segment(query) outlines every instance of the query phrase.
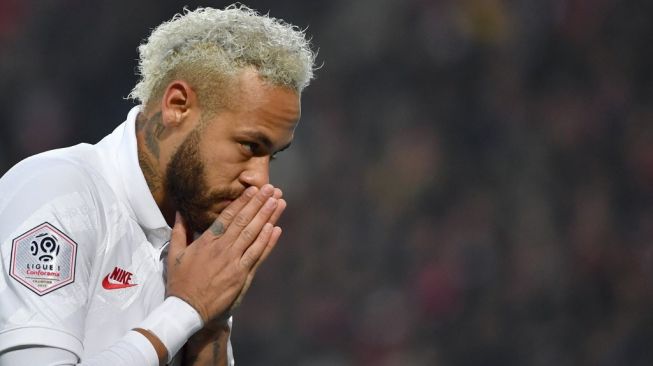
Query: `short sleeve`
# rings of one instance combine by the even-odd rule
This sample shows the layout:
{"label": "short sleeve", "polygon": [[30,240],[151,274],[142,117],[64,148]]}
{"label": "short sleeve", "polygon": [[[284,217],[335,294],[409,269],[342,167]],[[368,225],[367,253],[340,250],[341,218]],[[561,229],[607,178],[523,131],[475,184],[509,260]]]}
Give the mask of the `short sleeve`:
{"label": "short sleeve", "polygon": [[97,249],[105,236],[103,227],[96,183],[91,172],[73,160],[44,155],[33,157],[21,162],[0,179],[0,352],[17,347],[30,345],[55,347],[71,351],[79,357],[82,353],[84,324],[89,302],[89,276]]}

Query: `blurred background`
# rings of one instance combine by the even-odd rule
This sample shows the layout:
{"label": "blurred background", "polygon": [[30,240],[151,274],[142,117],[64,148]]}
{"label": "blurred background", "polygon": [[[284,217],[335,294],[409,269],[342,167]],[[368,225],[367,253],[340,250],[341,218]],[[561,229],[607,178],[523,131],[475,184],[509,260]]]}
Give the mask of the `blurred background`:
{"label": "blurred background", "polygon": [[[330,1],[264,0],[244,2],[249,6],[309,29],[322,66],[303,98],[303,116],[292,148],[272,164],[273,183],[282,187],[290,204],[283,220],[283,240],[261,271],[236,317],[233,338],[238,365],[653,365],[653,80],[653,2],[605,0],[336,0]],[[136,48],[153,27],[188,5],[224,7],[228,2],[32,0],[0,0],[0,167],[0,175],[23,157],[48,149],[98,140],[124,120],[133,103],[125,99],[135,82]]]}

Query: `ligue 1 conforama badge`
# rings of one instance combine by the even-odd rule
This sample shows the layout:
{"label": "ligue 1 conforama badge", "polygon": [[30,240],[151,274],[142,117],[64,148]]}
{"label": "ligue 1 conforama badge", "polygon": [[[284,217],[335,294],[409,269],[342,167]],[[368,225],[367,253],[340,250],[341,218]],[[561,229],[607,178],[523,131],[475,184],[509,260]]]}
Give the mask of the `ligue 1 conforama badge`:
{"label": "ligue 1 conforama badge", "polygon": [[12,246],[10,272],[11,277],[22,284],[35,293],[41,296],[74,282],[76,254],[77,244],[62,232],[49,223],[45,222],[12,240]]}

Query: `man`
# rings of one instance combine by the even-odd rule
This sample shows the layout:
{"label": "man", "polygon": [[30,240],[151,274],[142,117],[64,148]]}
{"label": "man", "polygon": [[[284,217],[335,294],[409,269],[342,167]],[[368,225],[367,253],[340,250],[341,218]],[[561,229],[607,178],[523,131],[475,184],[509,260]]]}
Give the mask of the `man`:
{"label": "man", "polygon": [[268,184],[270,159],[290,145],[300,112],[300,93],[312,78],[314,57],[302,32],[289,24],[259,14],[243,6],[231,6],[223,10],[205,8],[186,12],[159,26],[139,49],[141,79],[131,94],[142,104],[131,111],[122,125],[96,145],[83,144],[40,154],[20,162],[0,179],[0,365],[70,365],[79,363],[96,365],[233,364],[230,345],[231,314],[243,298],[257,269],[278,242],[282,230],[275,225],[286,206],[281,190]]}

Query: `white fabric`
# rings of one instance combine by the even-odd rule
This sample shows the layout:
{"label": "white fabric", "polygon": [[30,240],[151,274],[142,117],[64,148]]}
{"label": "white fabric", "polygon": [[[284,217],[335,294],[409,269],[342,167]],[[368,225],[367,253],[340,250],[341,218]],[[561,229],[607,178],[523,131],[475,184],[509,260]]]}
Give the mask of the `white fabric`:
{"label": "white fabric", "polygon": [[[138,162],[135,132],[135,120],[139,110],[138,106],[130,111],[126,121],[96,145],[83,144],[47,152],[28,158],[17,164],[0,179],[0,355],[4,350],[25,345],[54,347],[70,351],[83,361],[114,344],[155,310],[164,301],[165,287],[163,272],[162,251],[170,237],[171,229],[166,223],[147,186]],[[13,272],[25,271],[25,267],[41,263],[33,254],[30,242],[45,234],[55,236],[62,250],[51,263],[64,268],[74,259],[70,281],[49,280],[45,272],[36,273],[35,278],[23,278]],[[39,288],[45,278],[57,286],[54,290]]]}
{"label": "white fabric", "polygon": [[132,366],[142,365],[159,366],[158,355],[147,338],[138,332],[133,331],[129,331],[126,335],[112,345],[107,349],[83,361],[80,365],[89,366],[100,366],[117,365]]}
{"label": "white fabric", "polygon": [[68,366],[77,364],[77,356],[73,353],[67,350],[49,347],[31,347],[27,348],[13,349],[0,354],[0,366],[34,365],[49,366]]}
{"label": "white fabric", "polygon": [[184,301],[176,297],[168,297],[161,306],[161,311],[154,312],[137,326],[148,330],[157,335],[157,336],[167,348],[168,352],[168,363],[172,358],[181,348],[185,343],[189,334],[193,334],[203,327],[203,322],[197,311]]}
{"label": "white fabric", "polygon": [[117,365],[126,366],[159,366],[158,356],[149,341],[141,334],[134,331],[129,331],[123,338],[116,342],[107,349],[79,364],[77,362],[77,356],[70,351],[58,348],[48,347],[25,347],[11,350],[0,354],[0,366],[32,365],[63,366],[81,365],[86,366],[113,366]]}

